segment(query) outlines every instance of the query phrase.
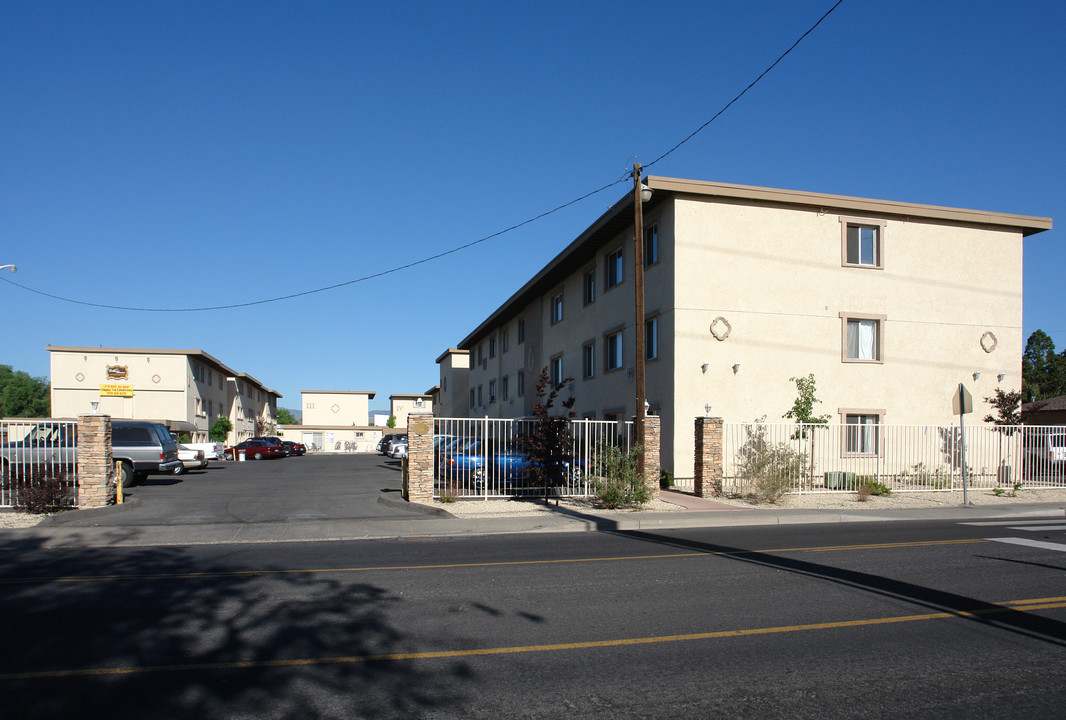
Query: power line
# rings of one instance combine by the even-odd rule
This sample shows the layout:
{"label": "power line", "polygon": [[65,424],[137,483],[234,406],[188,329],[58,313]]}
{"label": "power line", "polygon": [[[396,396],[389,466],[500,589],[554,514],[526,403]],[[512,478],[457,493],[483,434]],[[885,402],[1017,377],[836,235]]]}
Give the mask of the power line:
{"label": "power line", "polygon": [[[632,170],[619,179],[545,212],[481,238],[425,258],[347,281],[306,291],[265,299],[240,303],[189,308],[153,308],[116,305],[84,301],[44,292],[1,277],[0,280],[35,294],[68,303],[97,308],[128,311],[164,313],[190,313],[242,308],[279,302],[329,291],[379,278],[428,263],[483,243],[551,215],[632,178]],[[643,166],[645,170],[670,155],[697,135],[723,114],[757,84],[845,1],[838,1],[825,13],[784,52],[743,90],[703,124],[664,153]]]}

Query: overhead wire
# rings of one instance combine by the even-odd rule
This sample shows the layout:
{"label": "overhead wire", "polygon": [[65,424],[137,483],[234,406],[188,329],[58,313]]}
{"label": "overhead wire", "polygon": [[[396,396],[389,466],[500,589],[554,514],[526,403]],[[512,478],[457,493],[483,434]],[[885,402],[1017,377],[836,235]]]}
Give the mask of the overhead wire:
{"label": "overhead wire", "polygon": [[[547,217],[632,178],[633,173],[630,169],[622,177],[552,209],[478,239],[414,261],[346,281],[305,291],[247,302],[187,308],[158,308],[126,306],[92,302],[65,297],[32,288],[0,276],[0,280],[32,293],[52,299],[73,304],[104,309],[140,312],[167,313],[190,313],[243,308],[279,302],[326,292],[387,276],[443,258],[481,244]],[[769,73],[845,1],[838,1],[827,11],[786,50],[738,94],[709,119],[675,145],[642,167],[646,170],[673,153],[696,136],[728,110]]]}

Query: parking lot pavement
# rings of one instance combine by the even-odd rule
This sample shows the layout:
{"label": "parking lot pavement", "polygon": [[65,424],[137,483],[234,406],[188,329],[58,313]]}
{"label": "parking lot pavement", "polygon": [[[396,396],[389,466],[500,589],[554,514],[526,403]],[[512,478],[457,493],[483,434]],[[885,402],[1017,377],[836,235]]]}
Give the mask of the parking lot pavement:
{"label": "parking lot pavement", "polygon": [[59,514],[47,522],[49,526],[88,527],[172,526],[193,525],[248,525],[318,521],[384,520],[419,519],[427,514],[422,508],[388,500],[400,498],[401,478],[399,462],[380,455],[327,455],[319,454],[268,460],[237,462],[213,461],[208,469],[191,471],[179,476],[151,475],[144,484],[129,489],[125,494],[127,502],[120,506]]}

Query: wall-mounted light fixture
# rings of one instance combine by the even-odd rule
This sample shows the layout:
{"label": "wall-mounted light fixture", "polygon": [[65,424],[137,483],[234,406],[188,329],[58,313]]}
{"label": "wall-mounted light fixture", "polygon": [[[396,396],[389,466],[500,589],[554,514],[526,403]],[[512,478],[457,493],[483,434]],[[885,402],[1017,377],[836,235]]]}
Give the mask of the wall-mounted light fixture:
{"label": "wall-mounted light fixture", "polygon": [[740,369],[740,363],[735,363],[732,367],[734,374],[738,373]]}
{"label": "wall-mounted light fixture", "polygon": [[709,363],[703,363],[701,367],[702,372],[705,374],[709,368]]}
{"label": "wall-mounted light fixture", "polygon": [[415,408],[419,410],[423,409],[425,403],[423,398],[416,398],[414,404]]}
{"label": "wall-mounted light fixture", "polygon": [[981,371],[977,370],[979,371],[974,371],[972,376],[975,382],[976,381],[981,377]]}
{"label": "wall-mounted light fixture", "polygon": [[650,407],[650,403],[646,400],[645,399],[644,406],[644,413],[646,417],[649,413]]}
{"label": "wall-mounted light fixture", "polygon": [[1005,379],[1006,375],[1005,373],[999,373],[998,376],[998,381],[1002,383]]}
{"label": "wall-mounted light fixture", "polygon": [[97,411],[99,403],[98,401],[90,401],[90,404],[93,415],[97,413]]}
{"label": "wall-mounted light fixture", "polygon": [[711,403],[706,403],[704,407],[705,411],[705,417],[711,417],[711,411],[712,407]]}

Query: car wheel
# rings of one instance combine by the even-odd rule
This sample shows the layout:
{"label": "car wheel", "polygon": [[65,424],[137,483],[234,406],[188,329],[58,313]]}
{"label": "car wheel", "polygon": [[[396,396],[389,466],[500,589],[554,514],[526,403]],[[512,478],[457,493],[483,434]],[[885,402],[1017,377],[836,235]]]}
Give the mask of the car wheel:
{"label": "car wheel", "polygon": [[263,457],[264,456],[260,453],[258,452],[254,454],[254,459],[257,460],[261,460]]}
{"label": "car wheel", "polygon": [[133,467],[129,462],[121,462],[119,469],[119,480],[124,488],[132,487],[136,485],[136,476],[134,472]]}
{"label": "car wheel", "polygon": [[174,475],[182,475],[185,471],[184,465],[180,465],[176,467],[170,472]]}

